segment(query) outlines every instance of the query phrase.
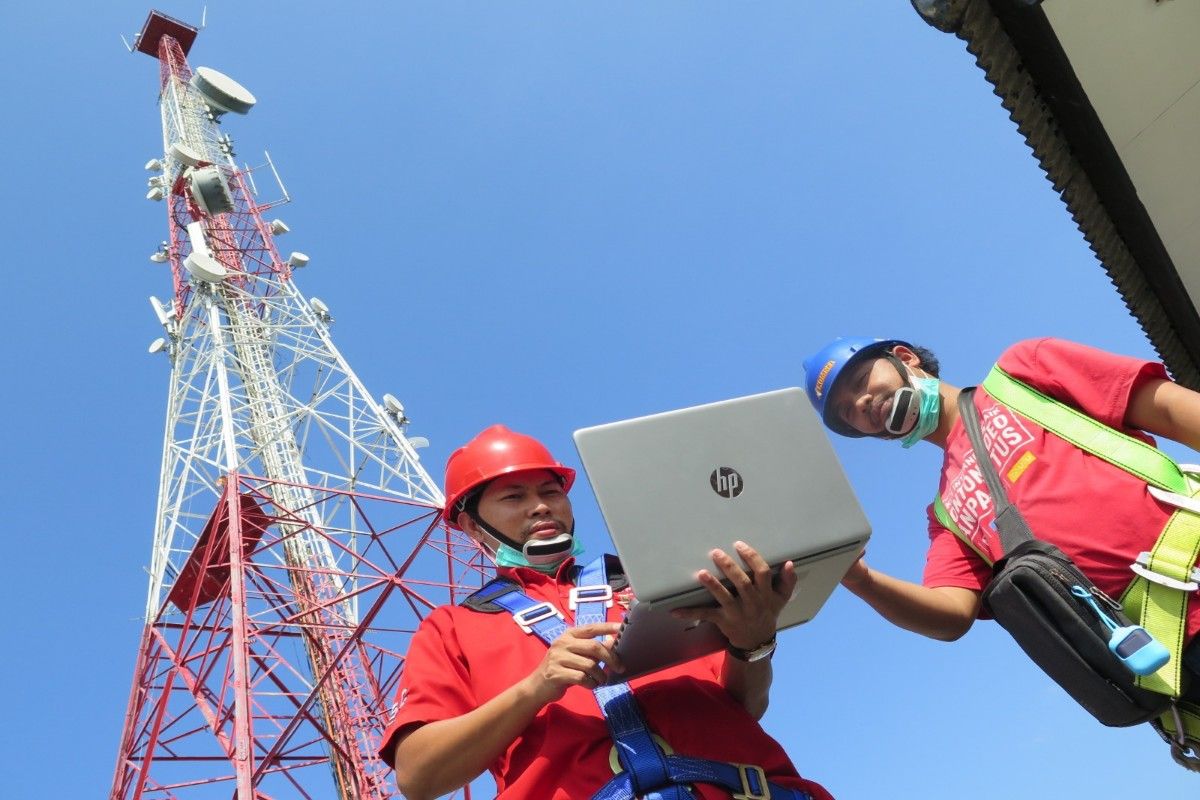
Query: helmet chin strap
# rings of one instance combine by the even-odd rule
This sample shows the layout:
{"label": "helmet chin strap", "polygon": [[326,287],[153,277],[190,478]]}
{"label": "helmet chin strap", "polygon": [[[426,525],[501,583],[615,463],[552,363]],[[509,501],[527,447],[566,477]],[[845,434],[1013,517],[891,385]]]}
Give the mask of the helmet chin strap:
{"label": "helmet chin strap", "polygon": [[886,353],[884,357],[896,368],[904,385],[893,394],[892,409],[883,424],[888,435],[881,434],[878,438],[891,439],[900,438],[912,430],[917,421],[920,409],[920,398],[916,390],[911,384],[911,376],[907,366],[891,353]]}
{"label": "helmet chin strap", "polygon": [[548,539],[530,539],[522,546],[521,550],[530,563],[539,566],[558,563],[567,557],[573,549],[573,532],[565,532]]}
{"label": "helmet chin strap", "polygon": [[[573,521],[571,530],[546,539],[529,538],[522,546],[492,526],[475,513],[468,512],[477,525],[492,539],[522,553],[530,564],[541,566],[558,563],[572,552],[574,542],[573,538],[574,526]],[[499,547],[487,542],[491,551],[494,558]]]}

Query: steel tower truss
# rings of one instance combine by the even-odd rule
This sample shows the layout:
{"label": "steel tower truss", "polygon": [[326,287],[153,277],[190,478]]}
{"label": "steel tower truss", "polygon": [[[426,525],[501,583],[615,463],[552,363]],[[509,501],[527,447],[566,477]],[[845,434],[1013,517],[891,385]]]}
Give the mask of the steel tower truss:
{"label": "steel tower truss", "polygon": [[[293,264],[281,259],[263,212],[273,204],[257,205],[248,171],[238,168],[217,110],[196,86],[184,52],[196,30],[153,11],[137,48],[159,58],[163,152],[157,185],[167,200],[169,240],[164,251],[175,290],[169,307],[156,309],[165,328],[171,375],[145,620],[110,798],[388,798],[396,795],[390,772],[374,754],[399,680],[409,637],[429,608],[459,599],[484,581],[488,565],[471,541],[437,523],[442,495],[419,461],[400,404],[380,405],[366,389],[330,339],[328,313],[302,297],[292,278]],[[215,166],[223,179],[205,203],[192,187],[192,172]],[[188,261],[201,248],[212,257],[207,270]]]}

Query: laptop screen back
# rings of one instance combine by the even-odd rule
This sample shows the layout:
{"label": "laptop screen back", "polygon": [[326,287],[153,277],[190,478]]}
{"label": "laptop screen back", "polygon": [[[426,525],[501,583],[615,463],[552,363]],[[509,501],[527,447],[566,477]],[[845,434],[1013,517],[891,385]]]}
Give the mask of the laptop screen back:
{"label": "laptop screen back", "polygon": [[[639,602],[680,605],[708,599],[694,578],[699,569],[715,570],[708,554],[716,546],[731,554],[734,540],[746,541],[774,566],[794,559],[801,577],[798,595],[824,593],[815,599],[818,609],[865,544],[871,530],[818,418],[800,389],[791,388],[577,430],[574,438],[593,491]],[[781,616],[781,626],[804,621],[815,612],[796,608]],[[837,574],[811,577],[825,568]]]}

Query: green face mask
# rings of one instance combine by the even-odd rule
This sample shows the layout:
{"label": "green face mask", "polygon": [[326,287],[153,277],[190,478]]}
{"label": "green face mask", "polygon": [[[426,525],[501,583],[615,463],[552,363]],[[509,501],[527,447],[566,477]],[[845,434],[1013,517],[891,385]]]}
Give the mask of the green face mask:
{"label": "green face mask", "polygon": [[528,567],[547,574],[552,574],[557,570],[562,561],[571,556],[577,557],[584,552],[584,547],[577,537],[572,535],[572,544],[569,551],[565,551],[554,560],[534,563],[521,551],[507,544],[499,543],[494,559],[497,566],[510,567]]}
{"label": "green face mask", "polygon": [[911,430],[901,438],[901,443],[904,448],[909,448],[932,432],[937,428],[940,415],[940,408],[939,379],[931,377],[922,378],[912,377],[910,381],[919,396],[919,405],[916,422]]}

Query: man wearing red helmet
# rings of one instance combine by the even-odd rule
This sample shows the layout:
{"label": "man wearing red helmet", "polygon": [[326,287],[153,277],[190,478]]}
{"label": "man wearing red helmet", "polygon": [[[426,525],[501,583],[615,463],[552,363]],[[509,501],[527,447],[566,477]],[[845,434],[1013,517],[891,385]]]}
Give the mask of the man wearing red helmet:
{"label": "man wearing red helmet", "polygon": [[499,798],[630,800],[636,796],[668,800],[746,798],[830,800],[824,788],[800,777],[779,745],[756,723],[767,708],[776,617],[796,584],[790,567],[774,582],[768,567],[752,548],[736,543],[740,564],[721,550],[712,554],[717,570],[737,588],[736,596],[705,570],[698,577],[719,602],[717,608],[689,610],[684,615],[716,623],[731,641],[729,650],[623,683],[606,684],[621,668],[610,644],[632,595],[614,556],[604,556],[580,568],[569,492],[576,473],[556,460],[540,442],[496,424],[451,455],[447,464],[445,522],[466,532],[494,557],[498,577],[461,605],[439,607],[425,619],[411,641],[399,690],[397,713],[384,738],[381,755],[394,766],[401,791],[411,800],[435,797],[463,786],[487,768],[495,779]]}

